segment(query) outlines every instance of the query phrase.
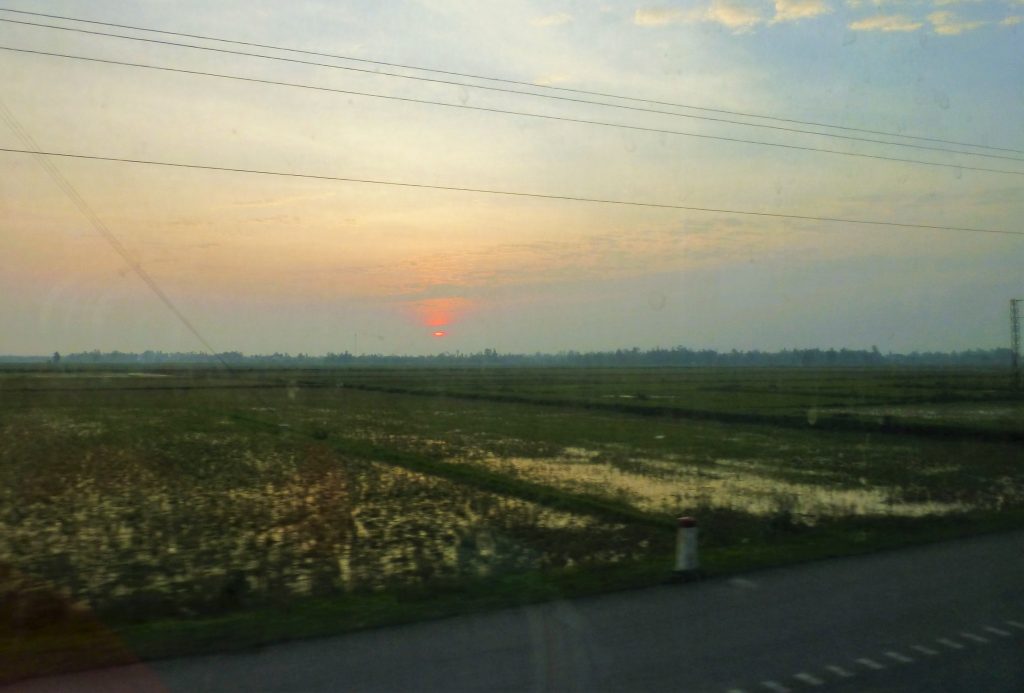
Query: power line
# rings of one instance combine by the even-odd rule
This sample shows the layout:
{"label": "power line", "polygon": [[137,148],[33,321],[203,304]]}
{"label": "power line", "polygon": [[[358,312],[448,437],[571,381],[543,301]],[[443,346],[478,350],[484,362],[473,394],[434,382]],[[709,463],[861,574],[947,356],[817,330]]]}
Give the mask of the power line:
{"label": "power line", "polygon": [[460,104],[342,89],[297,83],[154,65],[10,47],[0,45],[0,50],[67,59],[197,76],[201,76],[245,82],[310,90],[338,94],[351,95],[395,101],[533,118],[563,122],[615,128],[659,134],[664,134],[780,148],[853,157],[971,171],[1024,176],[1024,171],[1019,171],[922,160],[837,150],[825,148],[763,141],[632,125],[620,123],[575,118]]}
{"label": "power line", "polygon": [[697,212],[812,221],[932,230],[1023,236],[1024,232],[993,229],[833,217],[691,206],[674,204],[515,191],[429,184],[287,172],[208,165],[110,157],[59,152],[48,152],[10,148],[0,148],[0,152],[41,155],[86,160],[259,175],[279,177],[365,184],[506,196],[649,208],[667,209]]}
{"label": "power line", "polygon": [[1021,157],[980,153],[934,146],[890,141],[877,139],[812,131],[761,123],[751,123],[708,116],[703,116],[618,104],[482,85],[360,68],[218,48],[67,27],[0,18],[1,22],[154,44],[172,46],[225,54],[342,70],[367,74],[505,93],[530,96],[553,100],[602,106],[630,111],[657,114],[748,127],[754,127],[784,132],[832,138],[860,142],[979,157],[1017,161],[1024,161]]}
{"label": "power line", "polygon": [[141,264],[123,244],[80,194],[73,185],[47,157],[52,155],[41,151],[32,136],[27,132],[2,100],[0,100],[0,115],[15,135],[28,149],[21,152],[33,155],[55,183],[96,230],[111,246],[158,298],[202,345],[225,368],[231,371],[230,367],[192,323],[182,312]]}
{"label": "power line", "polygon": [[[487,81],[592,96],[687,109],[737,116],[763,119],[778,122],[836,129],[845,131],[894,137],[937,143],[1024,154],[1024,150],[937,138],[811,121],[800,120],[769,115],[656,100],[625,95],[549,85],[540,85],[524,81],[403,64],[336,54],[179,32],[28,11],[0,8],[1,11],[26,15],[175,36],[213,41],[229,44],[345,60],[349,61]],[[824,136],[834,136],[827,133],[814,133]],[[687,114],[673,114],[683,116]]]}

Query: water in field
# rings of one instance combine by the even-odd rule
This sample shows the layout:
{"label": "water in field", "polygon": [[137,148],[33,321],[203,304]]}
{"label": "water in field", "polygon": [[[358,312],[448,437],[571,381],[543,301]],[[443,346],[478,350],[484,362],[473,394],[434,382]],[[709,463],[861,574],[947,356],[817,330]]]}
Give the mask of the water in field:
{"label": "water in field", "polygon": [[[332,387],[312,391],[284,384],[266,395],[236,388],[179,390],[177,383],[134,387],[126,377],[83,395],[33,390],[35,407],[5,407],[0,417],[0,570],[0,598],[18,590],[14,574],[43,579],[73,600],[121,614],[150,616],[202,614],[307,595],[396,590],[583,565],[602,566],[666,556],[665,532],[620,511],[591,516],[593,507],[558,492],[612,501],[665,519],[706,509],[729,509],[746,518],[783,516],[805,524],[847,517],[915,517],[1019,506],[1024,498],[1018,447],[1006,444],[929,442],[895,435],[885,439],[778,428],[586,413],[574,410],[354,392]],[[399,466],[403,459],[462,466],[490,472],[482,481],[470,474],[453,481]],[[553,508],[515,495],[523,486],[501,486],[508,479],[552,490]],[[720,534],[725,544],[751,534],[745,529]]]}
{"label": "water in field", "polygon": [[1024,422],[1024,405],[1018,404],[957,404],[909,405],[900,405],[829,409],[830,413],[852,414],[868,418],[884,418],[897,421],[905,419],[941,423],[968,424],[987,424],[997,423],[1006,424],[1009,429],[1019,428]]}
{"label": "water in field", "polygon": [[[392,589],[398,586],[470,579],[506,573],[635,559],[649,552],[651,531],[552,509],[392,466],[341,457],[322,444],[289,445],[231,430],[201,432],[182,430],[147,444],[106,446],[103,421],[28,414],[3,426],[7,444],[0,458],[0,563],[15,567],[20,573],[45,580],[68,597],[89,606],[147,615],[199,613],[303,595]],[[0,596],[19,590],[18,584],[0,584]],[[36,452],[33,464],[18,453],[30,449]],[[40,432],[48,443],[40,448]]]}
{"label": "water in field", "polygon": [[880,487],[840,488],[830,484],[797,483],[772,477],[765,466],[754,461],[717,459],[711,464],[695,465],[669,459],[630,458],[626,461],[610,462],[603,459],[601,451],[570,446],[558,457],[503,457],[485,453],[474,459],[461,458],[460,462],[481,465],[518,477],[579,493],[621,500],[641,510],[659,513],[691,512],[695,508],[728,508],[758,515],[768,515],[784,511],[811,521],[816,518],[857,515],[918,516],[960,512],[969,508],[965,503],[925,501],[909,502],[900,500],[897,493]]}
{"label": "water in field", "polygon": [[808,518],[834,516],[865,515],[916,516],[950,513],[966,510],[965,504],[928,502],[908,503],[894,499],[895,493],[879,487],[847,488],[779,480],[755,463],[736,460],[716,460],[713,465],[687,465],[665,460],[632,459],[627,466],[596,461],[598,451],[573,448],[560,458],[484,458],[483,464],[520,477],[551,484],[572,491],[614,497],[645,511],[669,513],[688,512],[695,508],[726,508],[759,515],[768,515],[783,510]]}

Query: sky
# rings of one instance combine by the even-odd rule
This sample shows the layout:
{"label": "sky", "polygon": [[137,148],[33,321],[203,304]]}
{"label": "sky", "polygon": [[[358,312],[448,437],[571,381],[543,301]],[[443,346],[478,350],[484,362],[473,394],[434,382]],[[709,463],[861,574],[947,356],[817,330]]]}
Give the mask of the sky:
{"label": "sky", "polygon": [[[514,84],[1,11],[0,18],[222,49],[216,51],[0,22],[1,47],[318,87],[310,89],[0,50],[0,98],[9,116],[0,125],[0,148],[344,178],[663,204],[697,208],[1024,232],[1024,0],[817,0],[649,2],[261,1],[0,0],[0,8],[177,32],[522,82]],[[896,227],[514,196],[0,152],[0,354],[122,350],[202,351],[200,337],[216,351],[417,354],[495,349],[501,353],[685,346],[716,349],[871,348],[897,352],[1008,346],[1008,299],[1024,296],[1024,235]],[[288,58],[293,62],[226,53],[223,49]]]}

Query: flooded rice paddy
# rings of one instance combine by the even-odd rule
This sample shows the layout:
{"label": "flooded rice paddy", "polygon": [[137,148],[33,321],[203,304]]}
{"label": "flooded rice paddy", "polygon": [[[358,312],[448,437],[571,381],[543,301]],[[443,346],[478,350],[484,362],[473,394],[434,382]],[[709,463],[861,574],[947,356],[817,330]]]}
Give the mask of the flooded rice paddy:
{"label": "flooded rice paddy", "polygon": [[697,512],[701,509],[723,508],[763,516],[786,512],[810,522],[825,517],[884,515],[913,517],[961,512],[969,508],[966,503],[925,501],[911,502],[900,500],[898,491],[875,487],[844,489],[827,484],[799,483],[779,479],[757,461],[717,459],[710,464],[694,465],[667,459],[631,458],[626,465],[601,460],[601,451],[567,447],[563,455],[543,458],[501,457],[485,453],[473,459],[459,458],[460,462],[485,466],[514,476],[584,494],[611,497],[648,512],[662,513]]}
{"label": "flooded rice paddy", "polygon": [[[324,445],[283,446],[234,431],[222,420],[222,431],[183,431],[133,446],[104,444],[105,423],[37,413],[7,418],[1,431],[6,441],[0,497],[0,562],[40,580],[82,605],[114,612],[185,615],[307,595],[367,591],[593,563],[610,563],[640,558],[651,550],[651,531],[544,507],[525,500],[482,491],[439,478],[369,461],[345,458]],[[51,445],[33,465],[21,456],[44,435]]]}
{"label": "flooded rice paddy", "polygon": [[[644,561],[665,554],[672,533],[621,512],[600,511],[572,499],[594,499],[670,522],[678,514],[726,510],[757,523],[782,516],[806,527],[852,518],[915,518],[998,511],[1024,506],[1024,477],[1016,444],[959,443],[593,413],[564,408],[309,388],[288,377],[277,390],[215,389],[134,389],[100,383],[93,390],[21,392],[19,403],[0,408],[0,599],[25,589],[25,576],[81,605],[132,618],[205,614],[313,595],[354,594],[457,584],[496,576]],[[552,490],[547,500],[522,492],[523,485]],[[458,475],[423,472],[435,463],[460,470]],[[979,412],[1017,409],[985,405]],[[122,372],[122,383],[137,376]]]}

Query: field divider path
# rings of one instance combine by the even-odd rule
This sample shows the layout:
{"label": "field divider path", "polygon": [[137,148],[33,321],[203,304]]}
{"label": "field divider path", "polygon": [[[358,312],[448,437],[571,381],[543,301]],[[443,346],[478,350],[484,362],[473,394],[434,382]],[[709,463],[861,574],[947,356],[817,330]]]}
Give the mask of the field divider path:
{"label": "field divider path", "polygon": [[[863,399],[857,402],[857,407],[919,405],[924,404],[992,404],[1021,402],[1020,396],[998,393],[999,394],[980,395],[935,394],[930,396],[897,397],[893,396],[874,399]],[[829,391],[821,390],[812,391],[797,389],[773,389],[753,387],[740,388],[725,386],[714,387],[704,386],[695,389],[696,391],[732,394],[738,394],[806,396],[812,394],[823,397],[848,397],[849,392],[838,390]],[[826,410],[833,405],[823,404],[818,407]]]}
{"label": "field divider path", "polygon": [[708,421],[730,424],[758,425],[803,430],[817,430],[843,432],[863,432],[918,436],[930,438],[996,442],[1024,442],[1024,432],[958,426],[922,424],[888,421],[878,423],[855,418],[823,417],[812,423],[799,416],[791,416],[696,409],[661,405],[640,405],[598,402],[553,397],[549,398],[493,393],[476,393],[453,391],[430,391],[398,387],[345,383],[345,389],[401,395],[542,406],[635,415],[639,416]]}
{"label": "field divider path", "polygon": [[[676,522],[671,518],[641,511],[624,504],[584,494],[571,493],[541,484],[514,478],[507,475],[463,464],[449,462],[434,456],[403,451],[381,446],[364,440],[344,437],[324,442],[339,453],[368,461],[397,466],[410,471],[431,475],[480,490],[509,496],[558,510],[588,515],[610,521],[648,526],[668,531],[676,529]],[[238,414],[231,414],[232,418],[244,423],[278,431],[282,430],[277,424]],[[306,437],[300,431],[282,429],[294,436]]]}

